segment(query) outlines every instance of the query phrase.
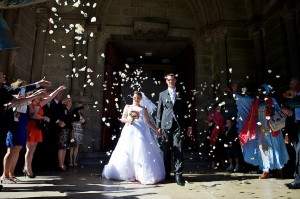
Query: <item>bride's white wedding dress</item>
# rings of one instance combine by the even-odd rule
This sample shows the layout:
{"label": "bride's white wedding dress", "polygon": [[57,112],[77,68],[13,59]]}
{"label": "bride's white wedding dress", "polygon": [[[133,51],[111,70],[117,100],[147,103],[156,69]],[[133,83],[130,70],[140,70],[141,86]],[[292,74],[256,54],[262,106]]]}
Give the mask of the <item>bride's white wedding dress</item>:
{"label": "bride's white wedding dress", "polygon": [[140,107],[135,107],[129,106],[129,114],[131,110],[138,111],[140,116],[139,118],[134,120],[133,124],[126,123],[122,130],[121,135],[118,142],[116,147],[112,154],[110,159],[107,165],[105,165],[102,176],[108,179],[122,180],[129,181],[133,181],[137,180],[142,184],[153,184],[164,180],[165,176],[165,171],[162,153],[156,142],[151,134],[150,130],[145,120],[144,115],[144,109]]}

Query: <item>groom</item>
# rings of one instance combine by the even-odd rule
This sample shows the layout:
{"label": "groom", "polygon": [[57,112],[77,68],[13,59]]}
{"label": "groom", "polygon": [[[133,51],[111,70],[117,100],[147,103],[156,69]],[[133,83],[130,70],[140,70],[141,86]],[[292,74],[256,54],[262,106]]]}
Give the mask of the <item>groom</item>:
{"label": "groom", "polygon": [[[171,165],[171,154],[173,150],[173,152],[175,167],[174,174],[175,172],[175,180],[178,185],[184,186],[185,184],[184,180],[182,179],[183,163],[182,142],[182,138],[186,127],[188,123],[188,108],[186,100],[183,92],[176,89],[175,85],[176,81],[175,74],[171,73],[166,76],[166,82],[169,88],[159,94],[159,98],[157,110],[156,124],[159,129],[158,134],[160,146],[163,152],[164,156],[164,161],[166,174],[165,179],[170,181]],[[188,130],[188,134],[191,134],[193,128],[189,127]]]}

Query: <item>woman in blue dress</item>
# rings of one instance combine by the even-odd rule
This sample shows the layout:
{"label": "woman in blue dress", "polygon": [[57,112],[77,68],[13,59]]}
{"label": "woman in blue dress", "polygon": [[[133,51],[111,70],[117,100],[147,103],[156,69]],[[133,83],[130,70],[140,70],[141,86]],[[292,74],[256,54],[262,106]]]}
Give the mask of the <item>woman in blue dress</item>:
{"label": "woman in blue dress", "polygon": [[242,146],[244,161],[258,167],[264,172],[259,177],[261,180],[269,177],[270,170],[277,170],[276,178],[282,178],[282,169],[289,159],[289,158],[283,136],[280,130],[275,132],[270,128],[269,123],[270,116],[276,111],[280,111],[280,108],[275,99],[268,96],[271,90],[270,86],[263,84],[259,89],[259,95],[257,98],[253,98],[236,94],[237,88],[236,84],[232,86],[232,90],[235,95],[238,112],[237,125],[240,139]]}

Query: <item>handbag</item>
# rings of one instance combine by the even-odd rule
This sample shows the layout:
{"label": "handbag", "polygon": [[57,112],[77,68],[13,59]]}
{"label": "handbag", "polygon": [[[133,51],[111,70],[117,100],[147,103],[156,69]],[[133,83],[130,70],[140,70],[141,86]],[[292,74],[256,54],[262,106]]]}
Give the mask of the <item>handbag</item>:
{"label": "handbag", "polygon": [[74,137],[70,139],[70,147],[76,147],[77,146],[77,142],[75,138]]}
{"label": "handbag", "polygon": [[277,131],[285,127],[286,118],[284,114],[280,111],[276,111],[274,115],[272,116],[271,117],[269,121],[270,127],[273,132]]}

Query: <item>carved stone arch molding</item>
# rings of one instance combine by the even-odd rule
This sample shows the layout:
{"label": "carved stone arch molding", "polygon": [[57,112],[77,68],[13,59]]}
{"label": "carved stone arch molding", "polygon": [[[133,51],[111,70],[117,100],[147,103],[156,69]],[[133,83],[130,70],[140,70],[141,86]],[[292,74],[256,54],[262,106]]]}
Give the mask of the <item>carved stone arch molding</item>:
{"label": "carved stone arch molding", "polygon": [[[206,0],[183,0],[186,4],[188,8],[189,8],[196,23],[194,29],[198,29],[202,26],[204,26],[208,24],[208,18],[207,20],[208,13],[206,8],[205,7],[205,3],[202,2]],[[107,22],[107,17],[109,9],[115,0],[99,0],[98,2],[97,9],[95,15],[99,20],[101,25],[105,26]],[[140,0],[142,1],[144,0]],[[171,1],[173,0],[169,0]]]}

